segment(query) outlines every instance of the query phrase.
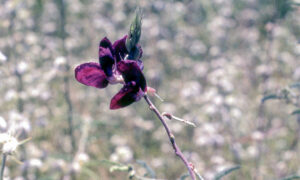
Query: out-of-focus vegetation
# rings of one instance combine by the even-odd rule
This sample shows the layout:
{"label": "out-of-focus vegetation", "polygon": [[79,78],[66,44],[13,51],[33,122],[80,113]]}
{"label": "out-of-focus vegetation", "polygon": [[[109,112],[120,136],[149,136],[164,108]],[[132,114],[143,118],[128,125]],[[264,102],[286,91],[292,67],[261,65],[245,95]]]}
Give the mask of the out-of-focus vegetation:
{"label": "out-of-focus vegetation", "polygon": [[[205,179],[213,179],[219,173],[240,164],[240,169],[226,175],[226,179],[279,179],[300,173],[300,113],[295,111],[299,108],[299,96],[294,96],[295,88],[289,89],[293,96],[292,100],[287,103],[283,100],[272,100],[282,95],[282,89],[300,81],[300,15],[299,2],[290,0],[148,0],[135,1],[115,0],[2,0],[0,8],[0,92],[2,96],[0,103],[0,129],[3,133],[8,131],[20,140],[33,138],[17,149],[16,153],[8,157],[4,176],[14,180],[101,179],[126,179],[127,173],[116,171],[112,172],[100,161],[105,159],[122,164],[126,167],[134,167],[135,173],[140,176],[149,173],[149,168],[155,172],[155,178],[176,179],[187,173],[182,163],[174,154],[162,125],[148,109],[146,103],[141,101],[121,110],[113,111],[109,110],[110,98],[121,88],[113,86],[101,90],[84,86],[75,81],[73,70],[75,66],[88,60],[98,62],[98,43],[105,35],[113,41],[128,33],[129,26],[137,6],[143,8],[143,20],[142,33],[140,42],[143,48],[144,71],[148,85],[157,89],[159,94],[165,101],[153,100],[160,109],[195,123],[197,128],[186,126],[179,122],[168,121],[179,145],[186,156]],[[14,158],[24,163],[17,163]]]}

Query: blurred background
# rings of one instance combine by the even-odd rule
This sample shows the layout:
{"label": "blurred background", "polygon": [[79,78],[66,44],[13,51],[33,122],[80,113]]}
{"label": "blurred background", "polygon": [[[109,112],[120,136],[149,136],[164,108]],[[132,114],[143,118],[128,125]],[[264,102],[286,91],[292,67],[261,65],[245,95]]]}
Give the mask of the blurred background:
{"label": "blurred background", "polygon": [[[126,165],[131,164],[137,175],[142,176],[151,168],[156,178],[167,179],[177,179],[188,172],[179,158],[175,156],[164,129],[160,122],[149,109],[146,103],[142,100],[126,108],[114,111],[109,110],[110,99],[122,86],[111,86],[100,90],[79,84],[74,77],[74,68],[79,64],[89,61],[98,62],[98,43],[105,35],[113,42],[127,34],[137,6],[143,8],[143,21],[141,42],[143,49],[144,72],[148,85],[157,89],[158,93],[165,101],[152,98],[159,109],[195,123],[196,128],[174,121],[167,121],[187,159],[192,162],[205,179],[213,179],[218,172],[240,164],[240,169],[229,174],[223,179],[278,179],[295,174],[300,174],[300,144],[299,86],[300,74],[300,15],[299,2],[286,0],[144,0],[136,1],[110,0],[1,0],[0,13],[0,129],[2,133],[9,133],[21,141],[31,136],[31,140],[19,146],[15,153],[8,157],[4,175],[10,180],[107,179],[127,179],[127,172],[109,171],[109,166],[101,161],[105,159]],[[147,164],[148,169],[143,167],[143,163]]]}

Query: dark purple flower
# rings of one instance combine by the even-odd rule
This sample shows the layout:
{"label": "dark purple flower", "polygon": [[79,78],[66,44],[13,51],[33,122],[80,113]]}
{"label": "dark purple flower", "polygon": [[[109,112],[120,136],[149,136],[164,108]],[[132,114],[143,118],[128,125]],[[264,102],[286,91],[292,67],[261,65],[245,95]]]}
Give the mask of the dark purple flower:
{"label": "dark purple flower", "polygon": [[127,106],[136,101],[140,100],[144,95],[146,91],[146,81],[142,72],[143,67],[143,63],[139,59],[142,55],[142,49],[138,44],[137,48],[139,48],[138,60],[124,60],[127,55],[128,58],[128,52],[126,48],[126,40],[127,36],[124,36],[122,39],[118,40],[112,45],[108,38],[104,38],[100,41],[99,48],[99,63],[91,62],[82,64],[76,67],[75,72],[75,77],[77,81],[83,84],[88,86],[92,86],[98,88],[105,88],[109,84],[113,84],[120,83],[124,84],[123,88],[111,99],[110,109],[118,109]]}
{"label": "dark purple flower", "polygon": [[127,106],[136,101],[140,100],[144,95],[146,91],[146,81],[142,72],[138,64],[133,60],[125,60],[119,62],[117,68],[120,73],[121,73],[124,80],[125,84],[121,90],[112,98],[110,106],[110,109],[118,109]]}

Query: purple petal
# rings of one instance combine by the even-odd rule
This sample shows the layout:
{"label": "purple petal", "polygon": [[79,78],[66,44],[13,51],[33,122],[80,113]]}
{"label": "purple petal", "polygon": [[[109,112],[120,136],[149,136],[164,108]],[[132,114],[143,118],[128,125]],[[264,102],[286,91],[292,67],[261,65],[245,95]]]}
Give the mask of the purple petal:
{"label": "purple petal", "polygon": [[125,55],[129,53],[128,52],[126,46],[126,41],[127,35],[124,36],[124,37],[114,42],[114,44],[112,46],[114,50],[115,55],[117,62],[118,62],[123,59],[124,59]]}
{"label": "purple petal", "polygon": [[106,75],[106,76],[110,77],[112,74],[112,67],[115,62],[112,54],[111,50],[108,48],[99,47],[99,61],[101,65],[102,69],[103,69]]}
{"label": "purple petal", "polygon": [[126,61],[121,61],[119,62],[117,67],[119,72],[121,73],[124,79],[125,83],[135,82],[136,84],[136,86],[134,87],[141,88],[145,93],[146,89],[146,81],[144,76],[138,64],[133,60],[124,60]]}
{"label": "purple petal", "polygon": [[99,47],[108,48],[110,48],[111,50],[112,46],[112,45],[110,41],[107,37],[105,37],[100,41],[99,46]]}
{"label": "purple petal", "polygon": [[92,86],[98,88],[105,88],[108,84],[107,77],[102,69],[98,63],[90,62],[89,63],[85,63],[80,65],[76,67],[75,72],[75,77],[77,81],[83,84],[88,86]]}
{"label": "purple petal", "polygon": [[125,85],[112,99],[110,105],[110,109],[113,109],[111,110],[122,108],[127,106],[131,104],[137,100],[140,100],[138,99],[137,98],[137,93],[132,86],[127,86]]}

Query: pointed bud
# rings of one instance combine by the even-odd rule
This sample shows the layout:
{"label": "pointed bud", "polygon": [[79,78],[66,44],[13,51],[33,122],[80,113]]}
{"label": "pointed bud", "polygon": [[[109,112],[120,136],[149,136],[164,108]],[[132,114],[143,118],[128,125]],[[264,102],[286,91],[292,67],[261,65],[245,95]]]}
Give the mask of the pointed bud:
{"label": "pointed bud", "polygon": [[141,9],[137,9],[135,18],[131,24],[129,32],[128,37],[126,40],[126,47],[129,53],[130,52],[131,52],[133,48],[136,48],[136,46],[138,43],[141,35],[142,17],[142,13]]}
{"label": "pointed bud", "polygon": [[162,115],[164,116],[170,120],[171,120],[173,116],[169,113],[164,112]]}

